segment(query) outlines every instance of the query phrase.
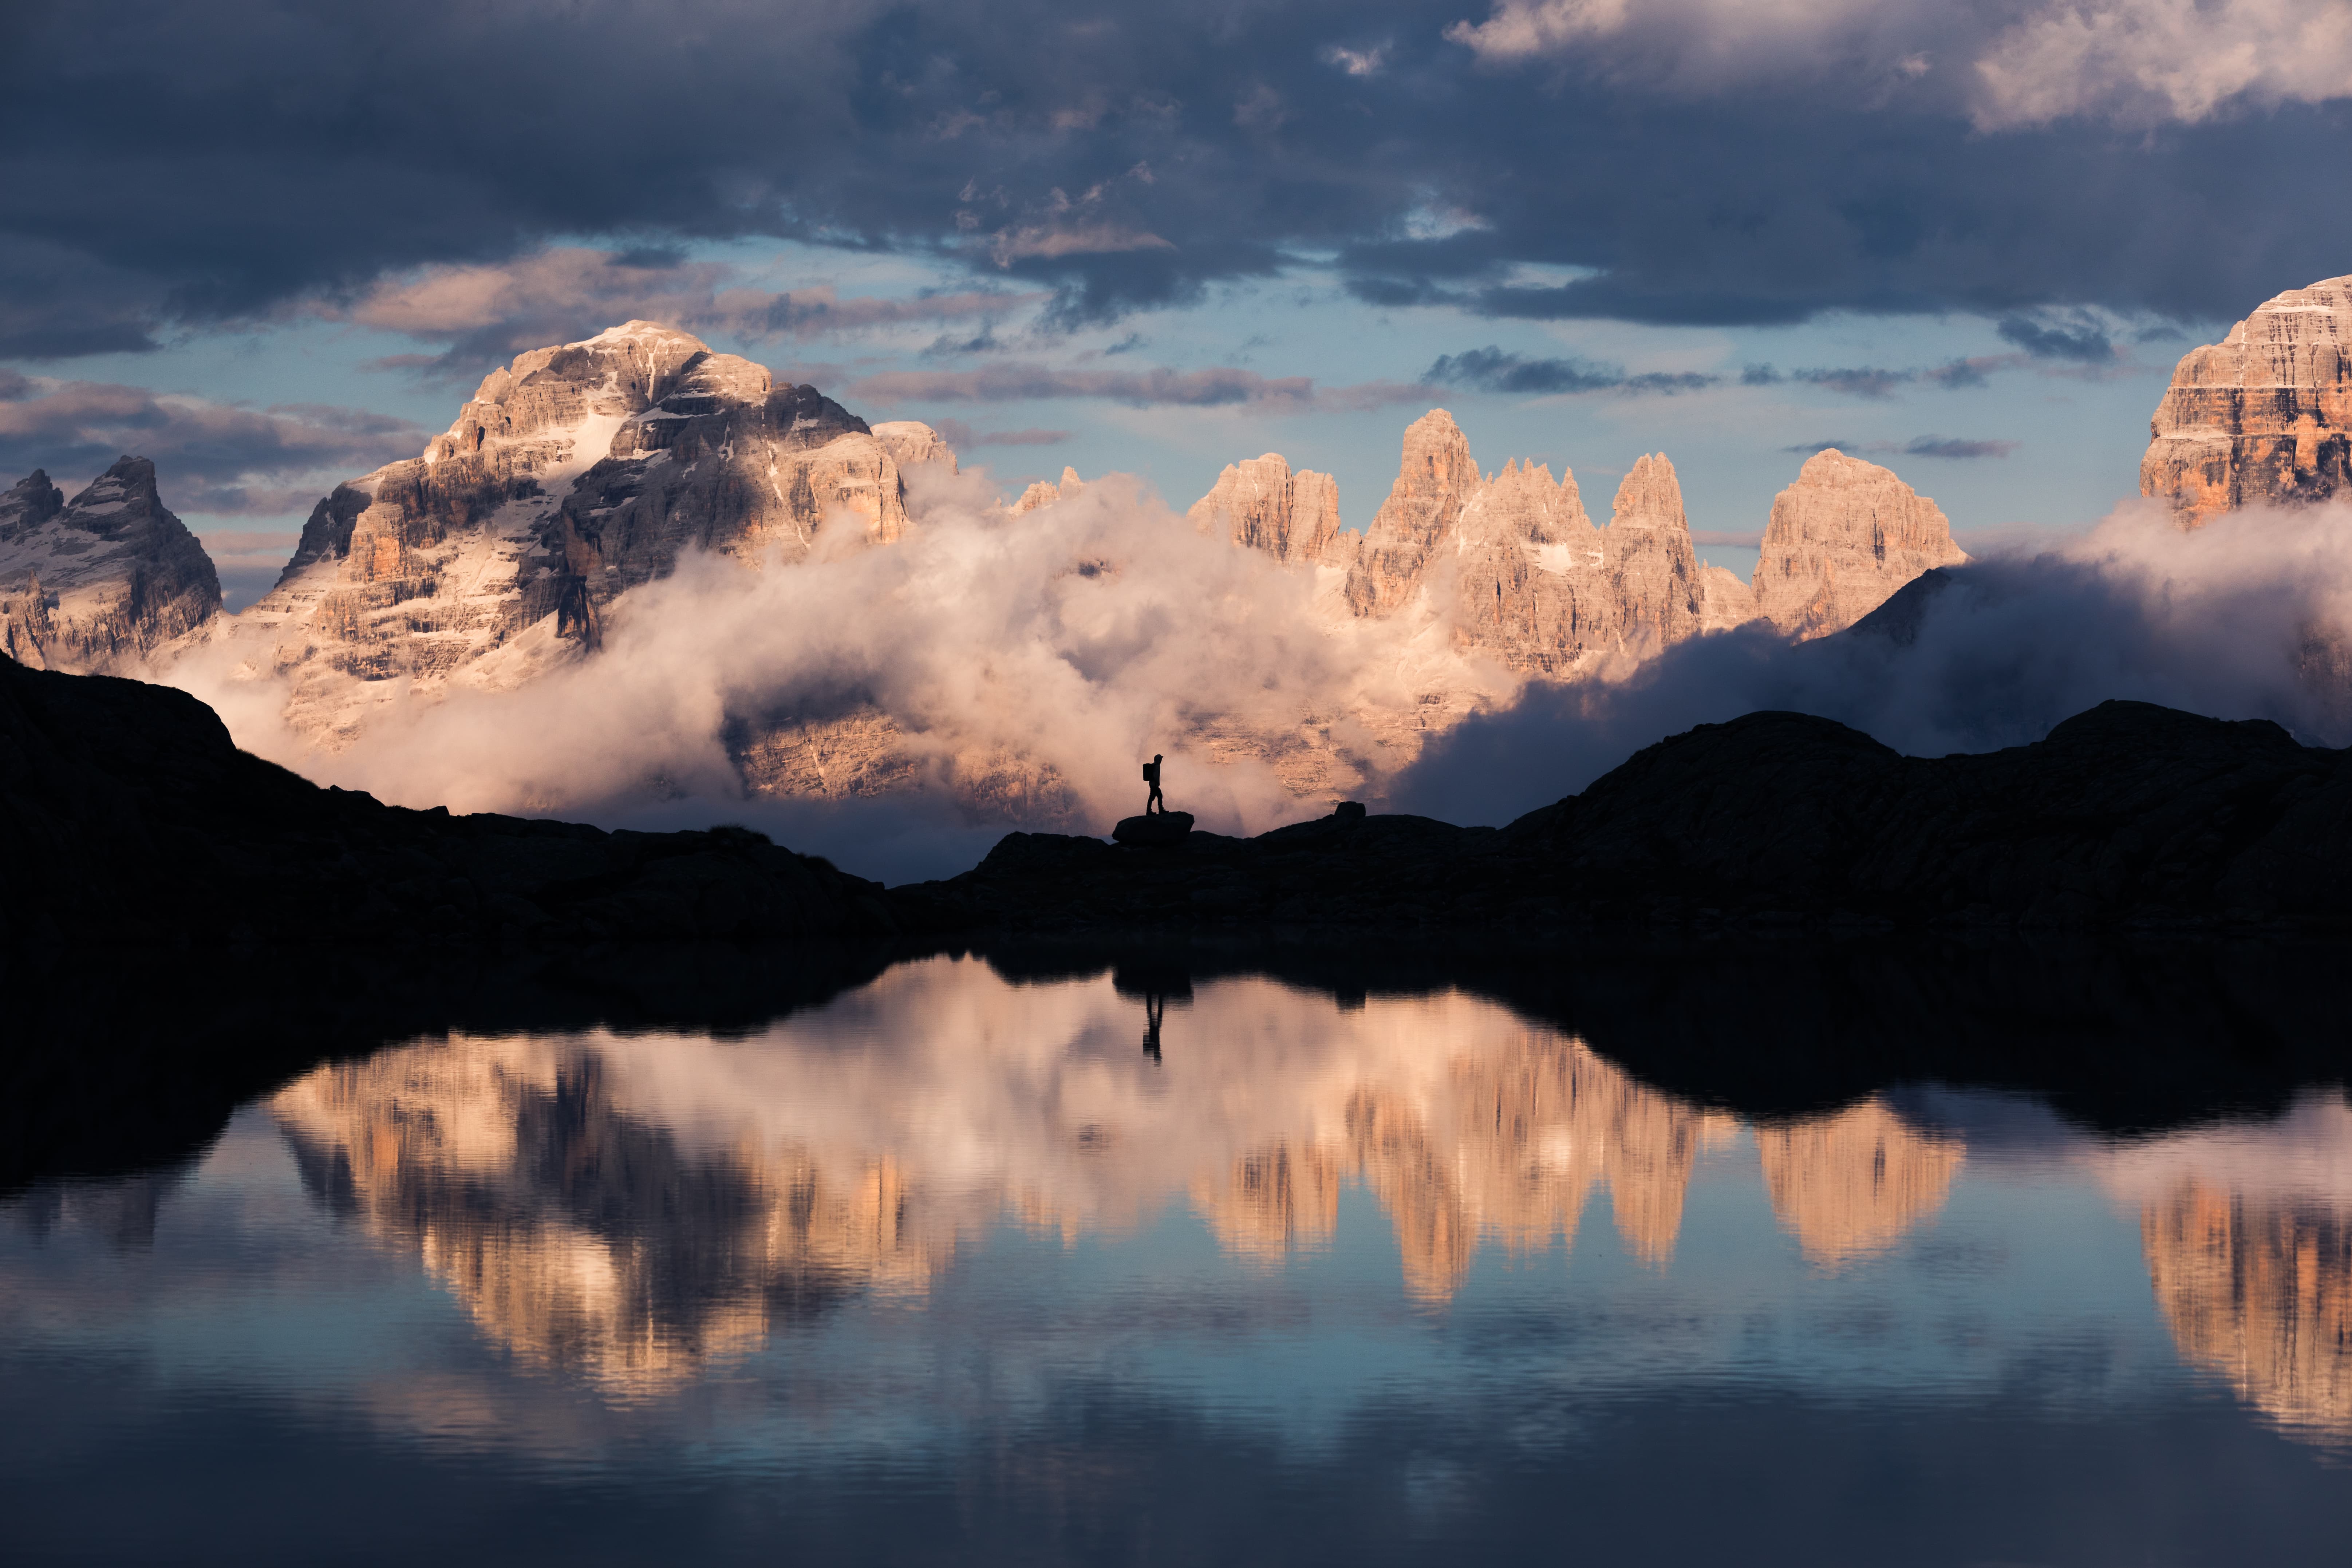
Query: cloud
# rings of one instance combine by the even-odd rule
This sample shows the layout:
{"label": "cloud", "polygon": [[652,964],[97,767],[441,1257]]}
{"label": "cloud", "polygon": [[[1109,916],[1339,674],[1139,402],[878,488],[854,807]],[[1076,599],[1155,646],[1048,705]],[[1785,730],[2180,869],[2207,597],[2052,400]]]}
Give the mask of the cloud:
{"label": "cloud", "polygon": [[[282,728],[283,682],[236,666],[247,650],[225,641],[166,672],[220,710],[241,744],[326,782],[358,786],[397,803],[583,816],[601,821],[791,816],[795,847],[833,855],[854,870],[872,866],[870,834],[886,834],[902,874],[919,852],[956,856],[918,868],[940,875],[971,864],[976,822],[1103,831],[1136,808],[1136,759],[1168,753],[1173,803],[1219,829],[1257,831],[1323,811],[1295,797],[1266,758],[1231,761],[1233,747],[1186,738],[1209,733],[1294,735],[1308,713],[1367,756],[1380,746],[1345,716],[1367,700],[1411,711],[1417,679],[1483,684],[1454,655],[1415,650],[1413,623],[1350,619],[1328,629],[1312,609],[1316,578],[1193,530],[1129,479],[1106,475],[1070,497],[1008,522],[985,476],[927,472],[910,486],[910,527],[896,544],[866,549],[853,530],[820,535],[857,542],[791,566],[690,554],[672,576],[628,592],[612,608],[602,652],[512,691],[422,699],[392,682],[355,742],[333,752],[313,750]],[[744,801],[725,741],[732,724],[815,721],[871,708],[890,715],[919,786],[882,803],[767,805]]]}
{"label": "cloud", "polygon": [[1643,745],[1695,726],[1771,708],[1819,714],[1850,724],[1911,755],[1986,751],[2037,740],[2057,722],[2112,697],[2145,700],[2224,718],[2272,718],[2312,743],[2342,746],[2352,733],[2352,506],[2231,513],[2191,533],[2176,528],[2159,508],[2135,500],[2086,536],[2044,554],[1996,556],[1944,573],[1942,592],[1919,594],[1902,637],[1856,631],[1792,647],[1759,626],[1681,643],[1621,682],[1532,687],[1512,709],[1471,720],[1435,742],[1391,793],[1394,806],[1462,822],[1500,822],[1584,786]]}
{"label": "cloud", "polygon": [[1422,378],[1425,383],[1453,384],[1494,393],[1537,395],[1599,392],[1671,394],[1702,390],[1720,384],[1723,377],[1697,373],[1644,373],[1630,375],[1620,366],[1570,357],[1528,360],[1492,346],[1438,358]]}
{"label": "cloud", "polygon": [[1998,334],[2034,359],[2072,361],[2088,364],[2103,364],[2114,362],[2116,351],[2108,331],[2096,322],[2080,315],[2069,321],[2038,321],[2021,316],[2005,317],[1997,324]]}
{"label": "cloud", "polygon": [[2234,110],[2352,97],[2352,21],[2339,6],[2289,0],[2040,0],[2021,5],[1960,3],[1933,6],[1905,0],[1497,0],[1484,21],[1456,20],[1443,35],[1494,70],[1541,61],[1573,66],[1593,76],[1633,79],[1691,96],[1748,83],[1838,79],[1882,107],[1911,96],[1963,109],[1979,131],[2011,131],[2078,116],[2134,127],[2204,121]]}
{"label": "cloud", "polygon": [[1072,432],[1059,429],[1030,428],[1009,430],[976,430],[963,420],[941,418],[930,422],[944,440],[959,451],[983,446],[1046,446],[1061,444],[1070,438]]}
{"label": "cloud", "polygon": [[900,371],[874,373],[849,384],[843,395],[886,405],[911,402],[1003,402],[1070,398],[1097,399],[1134,406],[1244,406],[1294,411],[1314,408],[1353,410],[1422,400],[1431,389],[1418,384],[1376,383],[1318,389],[1309,376],[1267,378],[1249,371],[1226,366],[1183,372],[1162,367],[1134,371],[1058,368],[1032,363],[1007,362],[973,370]]}
{"label": "cloud", "polygon": [[1352,77],[1366,78],[1378,75],[1385,63],[1391,45],[1384,44],[1362,50],[1356,50],[1335,45],[1327,47],[1318,58]]}
{"label": "cloud", "polygon": [[335,479],[419,453],[429,432],[405,421],[361,410],[318,405],[283,405],[258,409],[119,384],[10,375],[0,390],[0,472],[14,476],[42,467],[68,492],[125,454],[147,457],[157,465],[159,491],[174,510],[222,515],[276,515],[306,510]]}
{"label": "cloud", "polygon": [[1992,371],[2021,367],[2029,357],[2021,353],[1956,359],[1940,365],[1919,367],[1815,367],[1783,372],[1769,364],[1748,364],[1738,376],[1742,385],[1759,386],[1793,383],[1819,386],[1840,394],[1874,400],[1889,399],[1903,387],[1923,384],[1948,391],[1985,385]]}
{"label": "cloud", "polygon": [[[358,7],[320,0],[94,0],[44,9],[12,45],[11,113],[42,132],[0,150],[0,356],[33,358],[138,350],[176,334],[328,309],[459,303],[478,268],[539,278],[491,310],[423,311],[479,358],[609,325],[613,308],[671,320],[671,296],[749,321],[714,300],[740,282],[695,273],[711,243],[773,238],[905,258],[953,279],[945,296],[1044,292],[1050,323],[1067,327],[1208,298],[1208,289],[1327,266],[1360,297],[1387,303],[1447,298],[1496,318],[1792,323],[1826,312],[1970,311],[1991,319],[2075,304],[2186,320],[2232,319],[2279,288],[2330,275],[2352,251],[2352,209],[2310,198],[2309,174],[2346,151],[2336,6],[2273,0],[1633,0],[1129,8],[1110,23],[1072,0],[750,7],[732,0],[678,0],[652,40],[635,0],[576,0],[551,31],[539,9],[404,0]],[[867,330],[840,299],[767,323],[783,333]],[[533,274],[532,258],[606,236],[594,277]],[[1553,289],[1516,283],[1526,265],[1579,273]],[[2161,135],[2116,135],[2155,112]]]}
{"label": "cloud", "polygon": [[1780,450],[1809,456],[1832,447],[1851,454],[1891,455],[1959,459],[2006,458],[2021,444],[2015,441],[1996,439],[1970,439],[1922,436],[1907,441],[1853,441],[1838,437],[1794,444]]}
{"label": "cloud", "polygon": [[2340,5],[2291,0],[2076,0],[2045,5],[2000,32],[1976,63],[1975,121],[1988,131],[2038,125],[2069,116],[2096,116],[2130,124],[2202,121],[2236,109],[2352,97],[2352,15]]}
{"label": "cloud", "polygon": [[1948,438],[1930,436],[1916,437],[1900,447],[1902,455],[1956,459],[2005,458],[2017,449],[2020,443],[2011,440]]}
{"label": "cloud", "polygon": [[327,317],[451,345],[441,357],[401,354],[373,362],[372,368],[463,371],[530,348],[582,339],[626,320],[648,319],[692,331],[723,331],[751,340],[836,336],[907,324],[994,319],[1048,299],[1045,293],[980,289],[898,297],[842,295],[829,283],[781,292],[744,287],[738,268],[718,262],[690,262],[671,252],[632,252],[571,247],[548,248],[497,264],[432,267],[378,282],[349,300],[322,301],[314,308]]}
{"label": "cloud", "polygon": [[299,542],[299,532],[283,530],[204,529],[197,536],[220,577],[225,608],[233,614],[243,610],[272,588]]}

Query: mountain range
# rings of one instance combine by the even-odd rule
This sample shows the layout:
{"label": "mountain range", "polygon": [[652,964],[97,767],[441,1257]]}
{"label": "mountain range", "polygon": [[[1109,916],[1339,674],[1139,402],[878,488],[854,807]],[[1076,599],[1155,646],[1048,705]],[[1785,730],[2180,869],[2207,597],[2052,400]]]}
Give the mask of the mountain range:
{"label": "mountain range", "polygon": [[[203,648],[269,690],[280,721],[299,744],[330,755],[358,742],[390,701],[519,690],[572,666],[590,669],[632,594],[669,577],[697,551],[759,570],[792,570],[901,543],[960,472],[955,452],[927,425],[866,422],[810,385],[778,385],[764,368],[667,327],[635,321],[579,342],[529,351],[489,375],[421,455],[340,484],[316,506],[276,586],[244,613],[227,615],[203,547],[159,501],[152,465],[127,457],[70,502],[38,471],[0,498],[0,649],[33,667],[162,675]],[[1168,692],[1178,745],[1214,762],[1260,761],[1298,798],[1369,793],[1462,716],[1507,701],[1523,682],[1606,678],[1687,638],[1760,623],[1786,638],[1818,638],[1853,625],[1924,572],[1965,562],[1941,510],[1887,469],[1832,448],[1813,454],[1771,506],[1753,580],[1699,563],[1674,466],[1663,452],[1638,457],[1617,489],[1605,525],[1588,513],[1575,475],[1515,460],[1486,471],[1451,414],[1433,408],[1404,431],[1397,480],[1364,532],[1342,528],[1337,481],[1272,453],[1232,464],[1185,514],[1196,533],[1262,561],[1306,605],[1305,622],[1363,666],[1360,677],[1238,707],[1209,692]],[[2217,343],[2184,356],[2153,422],[2140,482],[2193,523],[2254,500],[2321,500],[2346,486],[2352,368],[2339,350],[2352,306],[2352,278],[2277,296]],[[975,817],[1072,827],[1088,814],[1058,758],[953,731],[853,668],[815,698],[745,696],[722,721],[727,755],[748,795],[840,799],[942,784]],[[1061,482],[981,503],[1004,526],[1109,493],[1066,469]],[[1081,579],[1120,571],[1116,554],[1066,563]]]}

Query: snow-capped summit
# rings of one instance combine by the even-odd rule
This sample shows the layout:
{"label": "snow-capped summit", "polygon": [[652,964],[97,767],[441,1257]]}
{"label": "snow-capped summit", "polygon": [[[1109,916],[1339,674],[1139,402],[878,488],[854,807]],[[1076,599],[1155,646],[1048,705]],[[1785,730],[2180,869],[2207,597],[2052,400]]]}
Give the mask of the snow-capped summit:
{"label": "snow-capped summit", "polygon": [[595,646],[603,610],[625,589],[667,574],[688,547],[798,561],[825,527],[855,527],[877,542],[904,530],[903,489],[892,454],[863,422],[808,385],[775,385],[765,368],[657,323],[633,321],[578,342],[529,351],[488,376],[425,453],[339,486],[317,506],[277,587],[226,628],[233,640],[253,644],[256,668],[293,678],[288,721],[330,745],[356,734],[391,681],[432,690],[454,683],[505,689]]}

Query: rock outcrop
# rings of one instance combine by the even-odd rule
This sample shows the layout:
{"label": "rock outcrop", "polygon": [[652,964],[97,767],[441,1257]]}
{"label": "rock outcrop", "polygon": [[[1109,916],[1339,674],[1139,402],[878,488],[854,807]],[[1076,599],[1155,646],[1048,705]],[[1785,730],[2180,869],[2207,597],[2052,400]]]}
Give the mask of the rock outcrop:
{"label": "rock outcrop", "polygon": [[35,670],[0,658],[0,830],[10,848],[8,896],[0,901],[0,940],[108,942],[415,944],[441,941],[582,942],[887,933],[894,926],[877,888],[740,828],[668,834],[612,833],[566,823],[388,808],[364,794],[321,788],[238,750],[212,710],[175,689],[118,679]]}
{"label": "rock outcrop", "polygon": [[45,472],[37,470],[0,498],[0,653],[33,668],[85,671],[129,668],[160,646],[210,622],[223,607],[218,576],[201,543],[159,500],[154,466],[145,458],[125,456],[68,503]]}
{"label": "rock outcrop", "polygon": [[2140,467],[2142,494],[2168,500],[2192,527],[2226,510],[2254,502],[2306,502],[2325,500],[2352,488],[2352,275],[2278,294],[2233,327],[2221,343],[2196,348],[2181,359],[2150,421],[2150,445]]}
{"label": "rock outcrop", "polygon": [[1224,468],[1213,489],[1190,508],[1187,518],[1202,531],[1224,537],[1237,546],[1261,551],[1282,563],[1312,563],[1323,561],[1341,536],[1336,481],[1332,476],[1310,470],[1293,471],[1281,454],[1270,453]]}
{"label": "rock outcrop", "polygon": [[451,426],[421,455],[342,485],[318,504],[277,587],[225,629],[262,671],[291,677],[289,722],[326,744],[355,734],[372,704],[371,683],[401,679],[428,692],[454,684],[506,689],[596,646],[603,612],[622,591],[667,574],[689,548],[731,554],[750,563],[805,559],[823,531],[848,528],[858,542],[888,542],[905,529],[903,485],[888,446],[813,386],[775,386],[764,368],[655,323],[633,321],[578,343],[529,352],[487,378]]}
{"label": "rock outcrop", "polygon": [[1756,613],[1799,639],[1821,637],[1849,627],[1924,572],[1968,560],[1952,540],[1948,521],[1932,500],[1919,496],[1891,471],[1829,447],[1807,459],[1796,481],[1776,497],[1765,531],[1753,584]]}

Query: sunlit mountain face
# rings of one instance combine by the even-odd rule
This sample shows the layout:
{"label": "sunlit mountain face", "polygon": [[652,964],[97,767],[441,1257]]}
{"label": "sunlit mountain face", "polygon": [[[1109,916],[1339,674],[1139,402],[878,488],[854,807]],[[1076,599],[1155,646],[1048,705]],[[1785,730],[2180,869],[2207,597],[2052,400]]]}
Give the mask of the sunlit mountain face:
{"label": "sunlit mountain face", "polygon": [[[906,963],[813,1010],[726,1036],[656,1031],[435,1035],[310,1069],[240,1110],[211,1151],[177,1173],[36,1188],[9,1203],[0,1248],[6,1502],[22,1528],[135,1555],[191,1519],[192,1502],[92,1521],[118,1452],[145,1453],[274,1542],[446,1543],[448,1528],[404,1510],[417,1476],[445,1477],[490,1542],[553,1509],[555,1546],[597,1560],[667,1539],[680,1488],[697,1497],[696,1550],[712,1561],[771,1553],[792,1520],[848,1553],[1022,1558],[1056,1519],[1085,1540],[1071,1560],[1129,1559],[1150,1519],[1201,1551],[1291,1560],[1335,1542],[1380,1561],[1467,1540],[1523,1550],[1570,1509],[1598,1550],[1731,1551],[1743,1521],[1773,1523],[1760,1562],[1947,1561],[2066,1560],[2087,1508],[2112,1511],[2128,1546],[2192,1536],[2263,1557],[2314,1546],[2305,1532],[2350,1500],[2352,1115],[2337,1089],[2307,1089],[2286,1108],[2125,1136],[2091,1133],[2024,1095],[1914,1085],[1807,1114],[1758,1119],[1653,1087],[1578,1037],[1458,990],[1340,999],[1267,979],[1097,974],[1021,984],[976,958]],[[1681,1519],[1672,1500],[1696,1486],[1722,1494],[1723,1518]],[[347,1499],[337,1524],[297,1522],[310,1492]],[[2152,1485],[2177,1500],[2154,1519],[2124,1506]],[[2262,1485],[2190,1489],[2217,1465]],[[1219,1510],[1186,1511],[1189,1484],[1219,1489]]]}

